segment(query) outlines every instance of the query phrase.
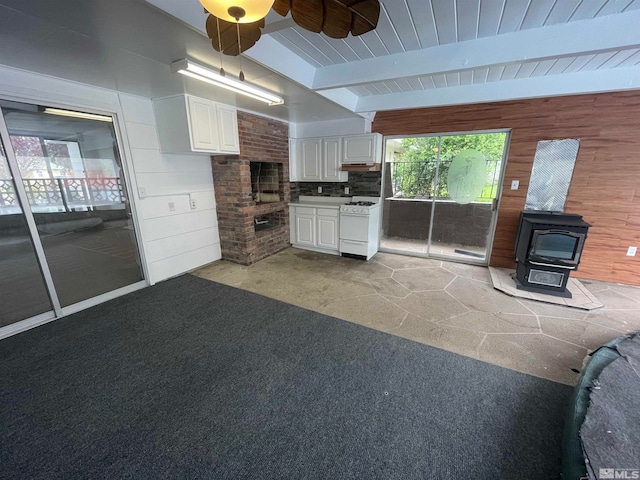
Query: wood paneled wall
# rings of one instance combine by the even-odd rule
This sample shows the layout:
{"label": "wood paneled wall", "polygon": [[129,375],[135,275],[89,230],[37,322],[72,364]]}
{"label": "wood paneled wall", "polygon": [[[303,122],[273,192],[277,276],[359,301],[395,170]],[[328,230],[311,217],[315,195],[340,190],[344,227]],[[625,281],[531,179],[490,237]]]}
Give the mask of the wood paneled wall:
{"label": "wood paneled wall", "polygon": [[[495,236],[490,264],[499,267],[514,267],[513,251],[519,215],[524,206],[537,143],[541,140],[575,138],[581,141],[565,211],[580,214],[593,226],[590,230],[579,269],[573,276],[629,284],[640,285],[640,256],[626,257],[628,246],[640,246],[640,91],[523,100],[495,103],[382,112],[377,113],[371,130],[387,135],[406,135],[498,129],[511,129],[511,137]],[[520,180],[520,190],[510,190],[511,180]]]}

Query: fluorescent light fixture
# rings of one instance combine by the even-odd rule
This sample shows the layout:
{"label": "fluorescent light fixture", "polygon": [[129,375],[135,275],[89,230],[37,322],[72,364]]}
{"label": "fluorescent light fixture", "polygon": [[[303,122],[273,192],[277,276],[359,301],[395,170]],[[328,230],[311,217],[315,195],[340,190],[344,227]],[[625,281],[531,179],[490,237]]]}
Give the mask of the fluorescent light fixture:
{"label": "fluorescent light fixture", "polygon": [[284,99],[273,93],[255,86],[250,83],[226,76],[221,75],[215,71],[197,64],[187,59],[182,59],[171,64],[171,68],[172,72],[182,74],[241,94],[264,102],[270,105],[280,105],[284,104]]}
{"label": "fluorescent light fixture", "polygon": [[44,109],[44,113],[58,115],[62,116],[71,117],[108,122],[112,123],[113,120],[112,117],[102,115],[86,113],[67,110],[48,107]]}

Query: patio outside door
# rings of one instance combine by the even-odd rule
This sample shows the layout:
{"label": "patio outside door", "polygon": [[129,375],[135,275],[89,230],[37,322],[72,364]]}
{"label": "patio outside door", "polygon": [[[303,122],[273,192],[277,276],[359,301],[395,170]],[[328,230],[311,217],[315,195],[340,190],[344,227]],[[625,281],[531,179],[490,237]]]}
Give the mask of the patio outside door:
{"label": "patio outside door", "polygon": [[124,181],[112,117],[11,102],[0,101],[0,337],[7,332],[1,328],[21,322],[38,323],[76,311],[114,296],[113,292],[143,282],[143,274]]}
{"label": "patio outside door", "polygon": [[429,136],[387,138],[386,143],[383,179],[384,197],[382,227],[381,250],[418,256],[434,257],[471,263],[487,264],[494,231],[508,139],[508,131],[495,131],[479,133],[448,134]]}

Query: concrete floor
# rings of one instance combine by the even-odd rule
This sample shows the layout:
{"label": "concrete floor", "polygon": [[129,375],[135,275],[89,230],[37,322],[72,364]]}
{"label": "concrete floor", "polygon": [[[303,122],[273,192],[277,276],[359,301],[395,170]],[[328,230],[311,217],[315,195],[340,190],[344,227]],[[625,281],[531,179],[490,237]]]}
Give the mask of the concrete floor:
{"label": "concrete floor", "polygon": [[580,370],[588,353],[621,334],[640,329],[640,288],[599,282],[583,281],[584,285],[606,306],[601,309],[589,311],[510,297],[492,287],[488,268],[384,253],[379,253],[368,262],[290,248],[250,266],[243,266],[224,261],[220,261],[193,272],[197,276],[240,288],[335,317],[501,366],[573,386],[579,376],[571,369]]}

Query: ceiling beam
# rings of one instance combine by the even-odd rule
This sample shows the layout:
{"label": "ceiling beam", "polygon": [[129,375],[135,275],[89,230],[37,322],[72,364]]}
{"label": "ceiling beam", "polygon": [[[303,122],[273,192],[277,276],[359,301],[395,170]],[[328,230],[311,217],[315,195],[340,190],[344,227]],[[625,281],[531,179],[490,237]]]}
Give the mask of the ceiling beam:
{"label": "ceiling beam", "polygon": [[355,113],[361,112],[444,106],[491,102],[554,96],[609,92],[636,89],[640,89],[640,66],[629,67],[546,76],[443,88],[437,88],[416,92],[404,92],[363,97],[359,99]]}
{"label": "ceiling beam", "polygon": [[268,68],[290,79],[307,88],[311,87],[316,70],[315,67],[304,60],[300,57],[294,54],[283,45],[269,36],[263,36],[253,47],[243,52],[243,55]]}
{"label": "ceiling beam", "polygon": [[423,76],[530,61],[640,47],[640,9],[620,14],[605,16],[594,19],[573,22],[478,39],[346,63],[317,68],[312,88],[318,90],[339,88],[393,80],[405,77]]}
{"label": "ceiling beam", "polygon": [[265,24],[265,27],[261,29],[261,34],[264,35],[272,33],[289,28],[297,26],[295,22],[291,17],[284,18],[284,19]]}

